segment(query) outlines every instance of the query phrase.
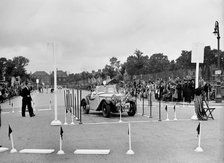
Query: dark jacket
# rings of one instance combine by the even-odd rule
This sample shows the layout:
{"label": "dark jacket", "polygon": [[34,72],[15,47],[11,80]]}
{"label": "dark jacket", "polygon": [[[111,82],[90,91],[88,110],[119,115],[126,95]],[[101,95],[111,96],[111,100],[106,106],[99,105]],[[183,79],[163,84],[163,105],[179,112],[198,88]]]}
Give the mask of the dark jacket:
{"label": "dark jacket", "polygon": [[30,91],[28,87],[24,87],[22,90],[21,97],[22,95],[23,99],[30,100],[32,100],[30,93]]}

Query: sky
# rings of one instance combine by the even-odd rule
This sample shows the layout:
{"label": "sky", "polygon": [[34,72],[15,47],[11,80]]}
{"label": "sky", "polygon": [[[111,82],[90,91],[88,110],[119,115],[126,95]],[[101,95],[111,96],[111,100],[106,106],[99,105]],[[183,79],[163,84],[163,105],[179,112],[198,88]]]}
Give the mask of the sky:
{"label": "sky", "polygon": [[151,56],[156,53],[162,53],[168,56],[169,61],[176,60],[181,54],[181,50],[191,50],[193,44],[198,42],[211,46],[212,49],[217,48],[217,38],[213,33],[215,25],[215,21],[219,21],[219,28],[221,37],[220,42],[220,47],[223,51],[224,26],[223,11],[224,2],[221,0],[116,0],[0,0],[0,57],[5,57],[11,59],[16,56],[23,56],[29,59],[29,64],[26,68],[28,73],[38,71],[44,71],[49,72],[54,70],[54,54],[56,57],[56,67],[61,70],[71,73],[79,73],[83,71],[89,71],[101,69],[107,64],[109,64],[109,59],[115,57],[123,63],[126,61],[128,56],[133,55],[135,50],[138,49],[145,55]]}

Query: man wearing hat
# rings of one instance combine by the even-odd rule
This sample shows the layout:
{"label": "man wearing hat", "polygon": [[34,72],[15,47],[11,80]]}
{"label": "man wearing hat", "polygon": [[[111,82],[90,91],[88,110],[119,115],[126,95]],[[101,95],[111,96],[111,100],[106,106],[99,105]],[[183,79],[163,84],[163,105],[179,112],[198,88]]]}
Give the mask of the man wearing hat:
{"label": "man wearing hat", "polygon": [[35,115],[33,112],[33,107],[32,109],[31,103],[32,99],[30,93],[30,88],[28,86],[28,82],[26,82],[25,81],[24,86],[22,90],[21,96],[23,97],[22,100],[22,117],[25,117],[25,114],[26,106],[28,106],[28,109],[30,117],[34,117]]}

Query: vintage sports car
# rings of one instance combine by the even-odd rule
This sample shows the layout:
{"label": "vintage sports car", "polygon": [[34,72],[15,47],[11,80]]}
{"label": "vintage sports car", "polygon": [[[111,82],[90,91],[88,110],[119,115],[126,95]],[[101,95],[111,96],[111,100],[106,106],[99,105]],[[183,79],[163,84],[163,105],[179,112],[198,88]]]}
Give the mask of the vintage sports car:
{"label": "vintage sports car", "polygon": [[136,105],[135,98],[130,95],[123,92],[118,92],[116,85],[103,85],[95,87],[95,90],[92,90],[91,93],[86,96],[86,98],[82,99],[81,102],[81,106],[85,114],[88,114],[90,110],[102,111],[104,117],[110,117],[111,113],[117,113],[127,111],[128,115],[130,116],[134,116],[136,112]]}

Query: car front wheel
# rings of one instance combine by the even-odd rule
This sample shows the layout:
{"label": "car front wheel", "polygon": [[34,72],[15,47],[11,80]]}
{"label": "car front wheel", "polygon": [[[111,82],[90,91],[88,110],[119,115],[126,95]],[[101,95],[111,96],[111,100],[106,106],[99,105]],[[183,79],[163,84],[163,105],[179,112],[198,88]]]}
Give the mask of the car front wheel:
{"label": "car front wheel", "polygon": [[82,100],[81,103],[81,107],[83,110],[84,114],[89,114],[89,107],[88,109],[87,104],[85,100]]}
{"label": "car front wheel", "polygon": [[105,102],[103,102],[102,105],[102,110],[103,116],[108,118],[109,116],[110,118],[110,112],[111,114],[110,109],[110,105]]}

